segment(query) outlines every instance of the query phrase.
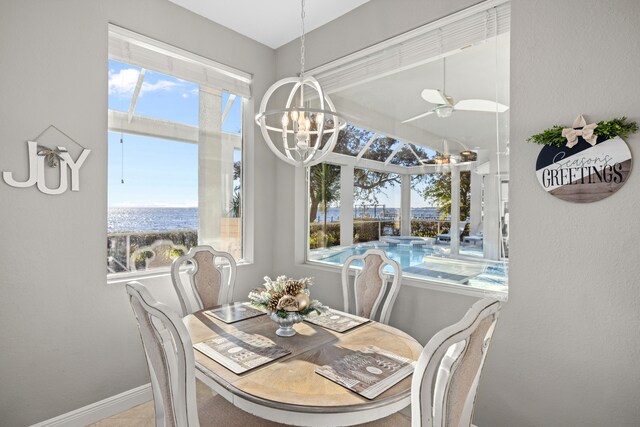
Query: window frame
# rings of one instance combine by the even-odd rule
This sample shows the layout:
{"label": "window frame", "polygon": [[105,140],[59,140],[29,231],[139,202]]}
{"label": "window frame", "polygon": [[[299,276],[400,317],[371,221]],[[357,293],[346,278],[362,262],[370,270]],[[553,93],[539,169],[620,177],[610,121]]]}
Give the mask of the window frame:
{"label": "window frame", "polygon": [[[253,143],[255,135],[253,123],[254,99],[250,94],[253,75],[182,49],[128,30],[113,24],[108,24],[109,41],[108,58],[136,66],[145,68],[192,82],[201,86],[212,87],[223,92],[227,92],[241,97],[242,104],[241,133],[242,166],[241,183],[242,210],[241,219],[241,234],[242,258],[236,261],[238,267],[254,264],[254,154]],[[174,67],[178,61],[182,67],[179,75],[163,69],[158,69],[138,61],[132,61],[122,57],[123,47],[130,48],[129,42],[134,46],[141,46],[156,58],[161,54],[170,59]],[[106,273],[107,284],[123,283],[133,279],[148,279],[170,275],[170,266],[148,270]],[[199,72],[205,80],[185,78],[183,72],[188,72],[197,77]],[[115,40],[120,54],[114,54],[112,44]],[[211,82],[224,86],[214,86]],[[107,132],[111,131],[107,124]],[[184,266],[181,271],[189,268]],[[104,162],[108,162],[107,155]]]}
{"label": "window frame", "polygon": [[[421,63],[444,56],[443,52],[461,50],[483,37],[480,26],[486,31],[484,15],[491,15],[491,29],[496,35],[510,31],[510,9],[509,0],[488,0],[441,19],[315,68],[308,71],[319,80],[326,92],[330,93],[364,80],[387,73],[396,68],[409,68],[412,63]],[[295,173],[294,195],[295,193],[294,252],[296,266],[306,268],[310,267],[329,272],[338,272],[342,270],[342,266],[310,259],[309,238],[310,221],[309,216],[309,182],[310,178],[308,168],[298,168]],[[501,291],[428,279],[403,276],[403,285],[477,297],[490,297],[504,300],[508,299],[508,289]],[[442,28],[456,30],[469,28],[471,38],[453,40],[451,46],[446,39],[443,47],[436,55],[424,56],[420,55],[434,52],[433,48],[421,43],[421,36],[434,38],[429,34]],[[332,153],[324,162],[340,165],[367,168],[366,161],[352,159],[348,155]],[[351,120],[350,123],[372,132],[401,140],[406,139],[398,135],[393,135],[376,128],[375,121],[364,123]],[[426,168],[415,166],[407,169],[406,173],[412,175],[427,172]],[[365,70],[373,70],[372,74],[360,75]],[[386,171],[393,173],[392,167]],[[362,65],[371,63],[371,67]]]}

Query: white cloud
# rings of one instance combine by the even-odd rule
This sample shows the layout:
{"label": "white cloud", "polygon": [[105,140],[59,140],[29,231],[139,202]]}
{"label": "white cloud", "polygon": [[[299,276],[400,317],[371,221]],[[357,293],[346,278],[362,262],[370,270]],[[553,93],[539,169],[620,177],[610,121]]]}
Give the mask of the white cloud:
{"label": "white cloud", "polygon": [[[128,68],[115,72],[110,70],[108,86],[110,95],[114,94],[122,96],[129,95],[134,91],[140,73],[139,70],[132,68]],[[141,95],[148,92],[164,91],[168,91],[180,86],[180,84],[169,80],[158,80],[156,83],[150,83],[144,80],[141,89]]]}
{"label": "white cloud", "polygon": [[109,80],[108,84],[109,90],[109,94],[126,95],[133,92],[139,75],[139,71],[130,67],[129,69],[123,69],[117,72],[109,71]]}
{"label": "white cloud", "polygon": [[174,88],[181,86],[180,84],[170,81],[166,80],[159,80],[155,83],[143,82],[141,90],[141,93],[160,91],[168,91]]}

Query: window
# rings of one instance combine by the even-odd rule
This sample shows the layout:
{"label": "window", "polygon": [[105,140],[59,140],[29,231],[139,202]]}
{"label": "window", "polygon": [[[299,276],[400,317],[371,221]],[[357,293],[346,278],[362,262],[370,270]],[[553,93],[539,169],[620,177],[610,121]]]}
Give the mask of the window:
{"label": "window", "polygon": [[[107,273],[112,274],[150,271],[169,267],[173,260],[197,244],[209,244],[218,250],[227,251],[239,262],[244,256],[243,219],[243,121],[244,97],[228,90],[227,74],[217,80],[206,59],[195,61],[192,55],[110,25],[109,96]],[[244,91],[242,84],[234,88]],[[182,55],[190,55],[188,62]]]}
{"label": "window", "polygon": [[340,132],[335,149],[324,161],[339,173],[341,187],[332,194],[330,209],[340,213],[339,221],[332,222],[331,234],[340,237],[321,247],[310,244],[307,248],[307,261],[340,266],[349,255],[363,252],[370,248],[380,248],[402,265],[404,277],[443,289],[475,295],[506,295],[508,255],[508,179],[509,31],[510,9],[507,1],[491,4],[479,4],[448,17],[310,71],[330,95],[337,110],[352,120]]}

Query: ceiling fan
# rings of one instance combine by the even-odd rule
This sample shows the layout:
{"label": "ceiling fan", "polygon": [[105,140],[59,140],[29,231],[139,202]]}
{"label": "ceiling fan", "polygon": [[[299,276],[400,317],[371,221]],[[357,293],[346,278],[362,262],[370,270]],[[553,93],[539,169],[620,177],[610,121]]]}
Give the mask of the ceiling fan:
{"label": "ceiling fan", "polygon": [[467,99],[459,101],[456,103],[452,97],[446,95],[446,82],[445,78],[446,74],[446,67],[445,58],[443,58],[443,90],[431,89],[424,89],[421,93],[421,97],[426,101],[436,106],[428,111],[402,121],[402,123],[407,123],[427,116],[433,114],[440,118],[448,118],[455,111],[497,112],[500,113],[507,111],[509,107],[494,101],[479,99]]}

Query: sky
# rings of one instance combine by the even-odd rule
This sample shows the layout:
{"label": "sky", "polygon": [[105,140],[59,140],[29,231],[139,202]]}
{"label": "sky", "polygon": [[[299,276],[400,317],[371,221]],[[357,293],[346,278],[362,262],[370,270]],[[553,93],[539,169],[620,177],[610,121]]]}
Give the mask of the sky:
{"label": "sky", "polygon": [[[172,141],[155,138],[109,132],[108,137],[108,189],[109,207],[198,207],[198,150],[196,144]],[[135,114],[198,126],[198,85],[147,69],[135,109]],[[140,67],[109,60],[108,100],[110,109],[128,112],[140,71]],[[237,96],[223,125],[223,131],[240,133],[242,100]],[[223,93],[222,106],[226,105],[229,94]]]}

